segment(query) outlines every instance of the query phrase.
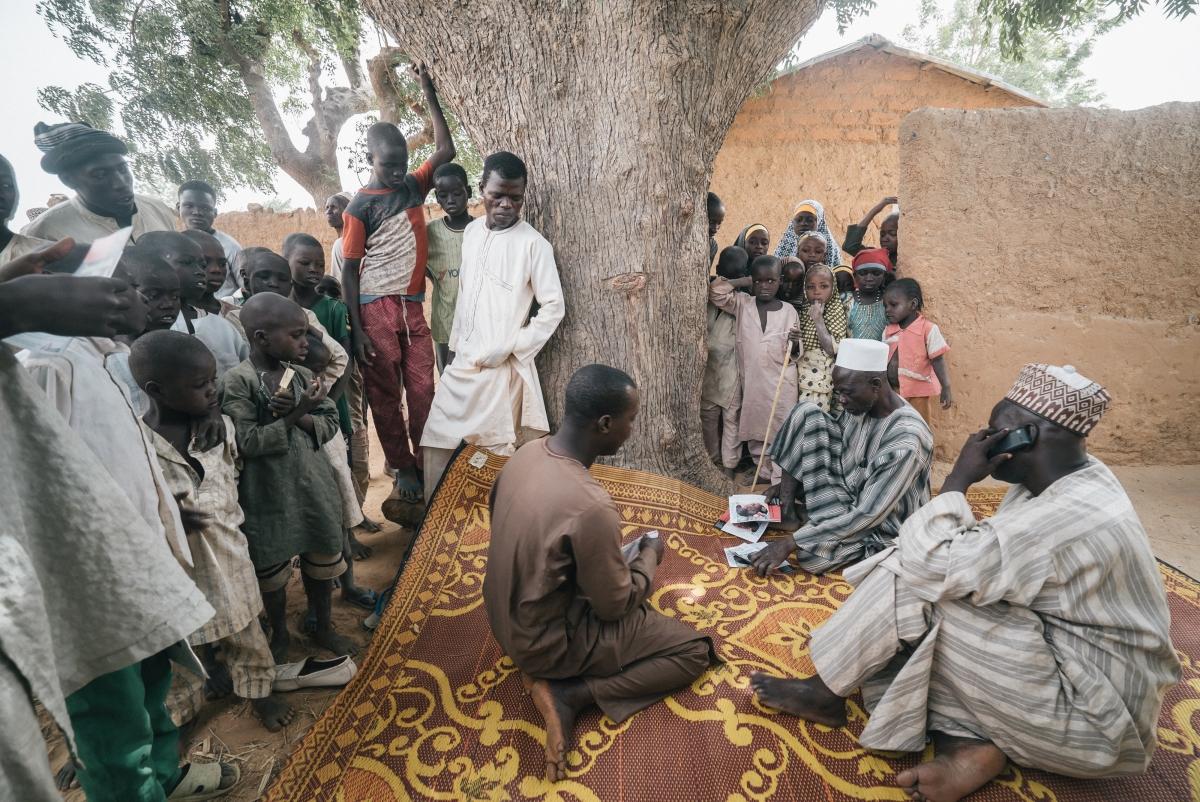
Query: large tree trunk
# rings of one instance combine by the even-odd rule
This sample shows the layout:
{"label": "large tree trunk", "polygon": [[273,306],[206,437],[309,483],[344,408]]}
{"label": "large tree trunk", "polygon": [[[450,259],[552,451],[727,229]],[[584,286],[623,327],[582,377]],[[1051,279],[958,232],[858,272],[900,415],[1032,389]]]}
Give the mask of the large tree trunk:
{"label": "large tree trunk", "polygon": [[641,0],[470,0],[364,0],[368,12],[391,32],[412,59],[429,64],[441,97],[453,109],[482,154],[505,148],[525,158],[531,173],[525,217],[553,243],[567,300],[567,317],[539,361],[551,421],[558,421],[565,382],[583,364],[599,361],[631,372],[642,389],[642,410],[637,429],[617,461],[715,488],[726,485],[707,459],[699,434],[699,393],[704,366],[707,241],[704,197],[716,153],[743,100],[767,75],[819,13],[824,0],[684,0],[652,3]]}

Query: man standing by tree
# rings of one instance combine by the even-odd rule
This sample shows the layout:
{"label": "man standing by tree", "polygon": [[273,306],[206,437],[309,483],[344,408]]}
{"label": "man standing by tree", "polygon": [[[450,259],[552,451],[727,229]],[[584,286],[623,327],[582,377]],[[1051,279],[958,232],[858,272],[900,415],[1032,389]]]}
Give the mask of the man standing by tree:
{"label": "man standing by tree", "polygon": [[[367,395],[387,462],[396,470],[396,493],[399,500],[416,504],[422,497],[417,471],[421,438],[433,393],[433,352],[431,334],[423,310],[426,277],[427,239],[423,203],[433,184],[433,171],[457,155],[429,73],[420,67],[417,71],[433,121],[436,150],[414,173],[409,174],[407,140],[394,124],[379,122],[367,129],[367,150],[373,176],[368,186],[358,192],[345,211],[343,235],[343,294],[349,314],[353,351],[363,370]],[[408,419],[406,427],[403,407],[407,407]]]}
{"label": "man standing by tree", "polygon": [[68,201],[50,208],[23,229],[22,234],[55,241],[70,236],[78,242],[90,242],[132,225],[132,241],[151,231],[175,231],[175,213],[162,202],[134,192],[132,174],[126,159],[128,149],[125,143],[111,134],[80,123],[69,122],[53,125],[38,123],[35,127],[35,145],[44,153],[40,164],[46,172],[56,175],[77,194]]}
{"label": "man standing by tree", "polygon": [[[445,369],[433,400],[422,441],[425,471],[425,494],[428,501],[455,448],[463,440],[500,454],[512,454],[522,435],[550,431],[534,359],[557,328],[566,311],[552,248],[543,236],[520,217],[527,184],[527,172],[523,160],[503,150],[485,158],[480,186],[486,215],[468,224],[463,235],[459,293],[449,345],[456,358]],[[531,302],[538,303],[538,312],[530,318]]]}
{"label": "man standing by tree", "polygon": [[324,211],[327,222],[337,233],[337,237],[331,247],[331,258],[329,262],[330,268],[329,273],[341,279],[344,263],[343,242],[344,214],[351,199],[348,193],[341,192],[330,196],[325,200]]}
{"label": "man standing by tree", "polygon": [[213,294],[217,298],[223,298],[233,294],[239,287],[241,245],[231,235],[214,229],[214,224],[218,211],[216,207],[217,198],[215,189],[207,182],[199,180],[189,180],[179,186],[177,197],[177,208],[180,218],[187,229],[202,231],[216,238],[224,251],[227,263],[227,271],[225,283]]}

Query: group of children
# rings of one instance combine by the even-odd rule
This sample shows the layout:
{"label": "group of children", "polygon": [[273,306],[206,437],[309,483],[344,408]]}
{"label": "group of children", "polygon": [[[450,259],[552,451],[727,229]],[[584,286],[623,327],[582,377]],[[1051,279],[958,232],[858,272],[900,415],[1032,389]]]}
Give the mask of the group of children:
{"label": "group of children", "polygon": [[[838,410],[832,374],[839,343],[846,338],[881,340],[889,345],[888,377],[893,386],[929,423],[936,398],[943,409],[952,406],[952,396],[945,358],[949,348],[937,325],[924,317],[922,287],[912,278],[898,278],[898,213],[889,214],[880,225],[880,247],[864,247],[862,239],[871,221],[896,198],[885,198],[849,231],[841,249],[829,231],[821,203],[808,198],[796,206],[786,234],[771,256],[768,228],[756,223],[739,232],[734,244],[718,252],[716,237],[727,211],[719,198],[710,192],[707,200],[710,257],[715,256],[715,275],[710,277],[707,322],[708,354],[701,398],[701,424],[708,456],[732,478],[748,456],[758,463],[772,436],[797,401],[809,401],[831,414]],[[852,264],[842,264],[842,251],[852,255]]]}
{"label": "group of children", "polygon": [[[458,163],[428,75],[418,73],[434,114],[437,151],[420,169],[408,174],[404,138],[390,123],[373,127],[368,145],[374,177],[357,195],[335,194],[326,205],[327,218],[340,235],[330,254],[334,266],[359,279],[342,302],[343,283],[328,270],[325,247],[307,232],[291,233],[275,249],[248,247],[215,229],[217,192],[205,182],[190,181],[179,187],[177,212],[187,230],[168,228],[163,204],[138,195],[132,234],[113,271],[137,302],[116,339],[27,334],[6,344],[84,442],[106,464],[151,527],[160,526],[177,564],[190,579],[191,619],[177,614],[199,661],[196,673],[170,672],[161,654],[130,666],[129,700],[118,694],[106,675],[70,698],[80,703],[69,712],[79,731],[121,709],[127,738],[84,738],[78,743],[79,779],[90,798],[121,798],[145,777],[129,762],[177,737],[174,727],[194,718],[205,701],[231,694],[248,701],[268,730],[279,730],[295,717],[280,691],[345,683],[353,675],[356,644],[333,626],[334,589],[345,603],[364,609],[366,629],[376,625],[383,605],[378,593],[354,583],[354,562],[372,551],[354,538],[354,529],[380,530],[362,514],[367,481],[365,408],[369,399],[385,451],[414,502],[422,498],[418,465],[393,458],[417,450],[437,371],[454,359],[447,346],[455,310],[463,233],[470,221],[468,175]],[[108,134],[76,123],[40,132],[49,153],[71,149],[73,171],[100,159],[130,182],[123,143]],[[173,797],[206,798],[230,787],[229,766],[179,771],[172,748],[152,782]],[[14,234],[6,228],[17,198],[12,167],[0,159],[3,263],[46,246],[46,240]],[[298,627],[334,659],[307,656],[293,663],[286,591],[298,565],[308,607]],[[52,268],[73,273],[89,248],[82,241]],[[426,225],[424,202],[432,189],[446,216]],[[422,309],[426,278],[434,289],[431,331]],[[146,666],[164,668],[151,690]],[[74,761],[59,780],[64,788],[76,774]]]}

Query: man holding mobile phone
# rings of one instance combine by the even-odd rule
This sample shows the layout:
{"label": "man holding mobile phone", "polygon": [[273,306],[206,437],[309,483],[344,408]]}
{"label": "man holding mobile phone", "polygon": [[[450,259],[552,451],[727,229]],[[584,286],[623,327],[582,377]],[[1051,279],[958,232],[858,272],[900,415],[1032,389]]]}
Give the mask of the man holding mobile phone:
{"label": "man holding mobile phone", "polygon": [[594,364],[577,370],[566,386],[563,422],[557,433],[522,446],[504,467],[494,486],[491,507],[491,535],[483,593],[494,637],[516,665],[546,728],[546,780],[564,779],[574,722],[579,712],[594,705],[617,723],[697,679],[713,658],[710,640],[687,625],[653,610],[647,600],[665,550],[664,539],[653,531],[636,540],[637,554],[628,562],[621,550],[621,519],[615,502],[587,470],[598,457],[615,454],[629,437],[639,408],[639,392],[631,377],[615,368]]}
{"label": "man holding mobile phone", "polygon": [[[1009,393],[993,409],[988,426],[969,437],[940,494],[903,523],[896,545],[844,572],[856,591],[811,638],[815,676],[797,681],[757,675],[751,681],[763,704],[833,727],[846,723],[845,698],[860,686],[871,717],[859,741],[873,750],[920,751],[932,735],[935,759],[899,773],[895,781],[915,799],[957,800],[975,791],[1013,763],[1071,776],[1091,778],[1144,773],[1156,746],[1156,726],[1165,689],[1179,680],[1180,666],[1169,638],[1169,617],[1163,583],[1145,533],[1126,493],[1108,467],[1087,452],[1086,438],[1110,404],[1107,391],[1069,366],[1033,364],[1024,367]],[[1014,485],[992,519],[976,521],[964,494],[972,484],[989,475]]]}

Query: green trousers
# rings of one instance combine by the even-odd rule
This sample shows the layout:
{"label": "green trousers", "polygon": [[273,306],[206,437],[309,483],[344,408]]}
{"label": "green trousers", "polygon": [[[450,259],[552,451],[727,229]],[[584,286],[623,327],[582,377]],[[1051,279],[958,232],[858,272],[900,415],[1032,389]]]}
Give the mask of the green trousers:
{"label": "green trousers", "polygon": [[178,728],[173,724],[165,703],[171,683],[171,665],[165,653],[159,653],[141,662],[97,678],[67,698],[67,708],[75,734],[79,762],[78,779],[89,802],[165,802],[168,792],[177,785],[180,777]]}

